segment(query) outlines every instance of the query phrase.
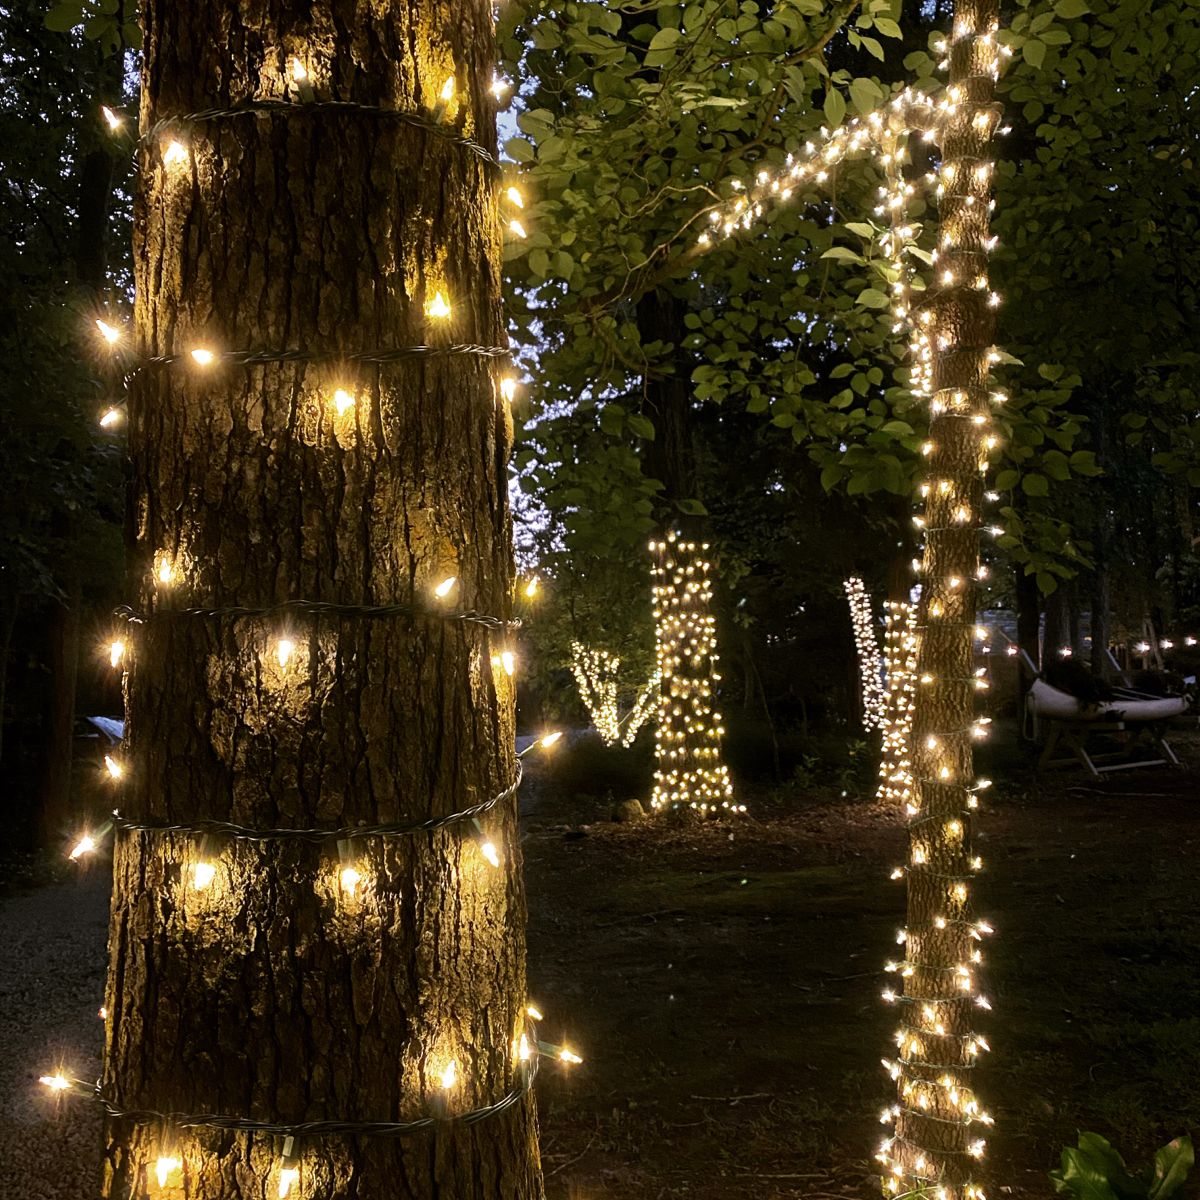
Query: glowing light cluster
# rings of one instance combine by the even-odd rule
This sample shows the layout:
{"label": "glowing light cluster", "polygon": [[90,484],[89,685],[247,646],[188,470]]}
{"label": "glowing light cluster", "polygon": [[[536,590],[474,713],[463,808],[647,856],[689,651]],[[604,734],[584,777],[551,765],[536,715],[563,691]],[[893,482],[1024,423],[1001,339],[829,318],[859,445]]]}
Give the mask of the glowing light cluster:
{"label": "glowing light cluster", "polygon": [[638,692],[632,705],[623,718],[619,712],[619,671],[621,659],[605,650],[589,648],[578,642],[573,642],[571,648],[571,666],[579,694],[592,719],[592,723],[606,745],[631,746],[644,722],[653,714],[660,679],[657,670]]}
{"label": "glowing light cluster", "polygon": [[885,691],[883,680],[883,663],[877,639],[871,601],[861,577],[851,577],[843,581],[849,607],[859,664],[864,728],[868,731],[882,726],[884,721]]}
{"label": "glowing light cluster", "polygon": [[659,811],[685,806],[704,812],[745,811],[745,805],[734,805],[732,783],[719,748],[725,732],[714,689],[720,680],[715,619],[711,612],[712,589],[709,563],[704,555],[709,545],[683,540],[674,530],[662,541],[651,540],[652,570],[657,667],[661,682],[657,706],[656,767],[652,807]]}
{"label": "glowing light cluster", "polygon": [[886,687],[881,725],[882,739],[877,800],[891,807],[905,808],[912,799],[912,758],[911,738],[917,654],[916,605],[903,601],[888,601],[885,606],[885,631],[884,646]]}

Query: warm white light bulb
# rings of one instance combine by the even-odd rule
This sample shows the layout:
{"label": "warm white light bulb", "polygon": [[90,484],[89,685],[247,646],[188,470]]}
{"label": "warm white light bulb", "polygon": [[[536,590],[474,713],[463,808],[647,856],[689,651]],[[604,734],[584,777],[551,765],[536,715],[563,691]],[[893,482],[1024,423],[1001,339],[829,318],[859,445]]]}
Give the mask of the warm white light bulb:
{"label": "warm white light bulb", "polygon": [[120,329],[102,320],[97,318],[95,323],[101,335],[108,344],[113,345],[120,339],[121,335]]}
{"label": "warm white light bulb", "polygon": [[506,79],[496,76],[492,82],[491,91],[496,100],[502,100],[509,90],[511,85]]}
{"label": "warm white light bulb", "polygon": [[308,80],[308,70],[298,57],[292,57],[290,67],[292,79],[297,83],[302,83]]}
{"label": "warm white light bulb", "polygon": [[296,649],[296,645],[294,641],[288,638],[282,638],[278,641],[276,651],[280,668],[286,667],[294,654]]}
{"label": "warm white light bulb", "polygon": [[123,777],[125,773],[125,768],[119,761],[108,755],[104,755],[104,764],[111,778],[115,780]]}
{"label": "warm white light bulb", "polygon": [[177,140],[172,140],[163,152],[163,165],[171,166],[188,162],[188,151],[186,146]]}
{"label": "warm white light bulb", "polygon": [[123,124],[123,117],[114,111],[111,107],[105,105],[100,107],[102,115],[111,132],[116,132]]}
{"label": "warm white light bulb", "polygon": [[339,878],[341,887],[346,894],[351,896],[355,895],[357,886],[361,881],[361,874],[355,867],[346,867],[341,870]]}
{"label": "warm white light bulb", "polygon": [[279,1194],[280,1200],[286,1200],[291,1194],[293,1187],[299,1183],[299,1169],[295,1167],[281,1167],[279,1179]]}
{"label": "warm white light bulb", "polygon": [[204,366],[209,366],[215,361],[216,355],[211,349],[204,347],[198,347],[190,350],[190,356],[197,365]]}
{"label": "warm white light bulb", "polygon": [[454,97],[456,89],[456,80],[454,75],[450,75],[445,80],[439,93],[442,103],[449,103]]}
{"label": "warm white light bulb", "polygon": [[514,399],[517,385],[516,380],[511,377],[504,377],[500,382],[500,390],[502,398],[507,402],[511,403]]}
{"label": "warm white light bulb", "polygon": [[526,1007],[526,1012],[534,1021],[540,1021],[544,1019],[542,1012],[533,1004],[528,1004]]}
{"label": "warm white light bulb", "polygon": [[514,218],[509,223],[509,230],[514,236],[520,239],[526,239],[527,233],[523,225],[519,220]]}
{"label": "warm white light bulb", "polygon": [[569,1064],[578,1064],[583,1062],[582,1058],[567,1047],[560,1047],[558,1054],[559,1061]]}
{"label": "warm white light bulb", "polygon": [[115,407],[105,411],[99,419],[99,423],[102,428],[109,428],[118,423],[121,417],[121,410]]}
{"label": "warm white light bulb", "polygon": [[501,663],[506,673],[511,676],[515,673],[515,657],[512,651],[505,650],[500,654]]}
{"label": "warm white light bulb", "polygon": [[539,590],[540,582],[539,577],[533,576],[526,585],[524,589],[524,594],[527,599],[531,599],[535,598]]}
{"label": "warm white light bulb", "polygon": [[53,1075],[39,1077],[39,1082],[53,1091],[62,1091],[70,1088],[70,1081],[60,1072]]}
{"label": "warm white light bulb", "polygon": [[541,745],[545,748],[552,746],[563,736],[561,731],[554,731],[544,736],[541,740]]}
{"label": "warm white light bulb", "polygon": [[447,1091],[453,1088],[457,1084],[458,1078],[458,1070],[456,1060],[451,1060],[442,1072],[440,1078],[440,1085],[442,1089]]}
{"label": "warm white light bulb", "polygon": [[499,868],[500,864],[500,856],[496,847],[493,842],[488,839],[480,843],[480,851],[484,858],[494,868]]}
{"label": "warm white light bulb", "polygon": [[114,668],[120,664],[123,658],[126,649],[124,641],[118,639],[113,641],[109,647],[109,653],[110,665]]}
{"label": "warm white light bulb", "polygon": [[215,865],[209,862],[200,862],[193,865],[192,872],[194,889],[198,891],[205,890],[212,882],[215,877],[216,871]]}
{"label": "warm white light bulb", "polygon": [[435,596],[440,599],[445,598],[453,588],[457,580],[457,576],[450,576],[445,579],[435,587],[434,592]]}
{"label": "warm white light bulb", "polygon": [[93,838],[89,835],[83,835],[70,852],[69,857],[70,861],[75,861],[85,854],[94,852],[96,848],[96,844]]}
{"label": "warm white light bulb", "polygon": [[425,312],[428,317],[439,319],[447,319],[451,313],[451,307],[445,295],[439,289],[432,300],[426,302]]}
{"label": "warm white light bulb", "polygon": [[518,188],[514,186],[507,187],[505,194],[510,203],[519,208],[523,208],[524,204],[523,197]]}
{"label": "warm white light bulb", "polygon": [[333,399],[337,414],[342,417],[355,403],[355,399],[353,395],[344,389],[340,388],[334,392]]}
{"label": "warm white light bulb", "polygon": [[171,1175],[176,1172],[182,1170],[182,1160],[175,1156],[159,1156],[156,1162],[155,1169],[156,1177],[160,1188],[165,1187]]}

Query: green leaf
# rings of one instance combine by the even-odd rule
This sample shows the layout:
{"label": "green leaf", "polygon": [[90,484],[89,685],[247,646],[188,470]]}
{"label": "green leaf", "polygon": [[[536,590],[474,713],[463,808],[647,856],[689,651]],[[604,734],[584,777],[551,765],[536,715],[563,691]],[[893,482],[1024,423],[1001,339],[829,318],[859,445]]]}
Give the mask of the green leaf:
{"label": "green leaf", "polygon": [[834,259],[861,263],[865,260],[859,253],[847,247],[839,246],[834,246],[821,255],[822,259]]}
{"label": "green leaf", "polygon": [[1194,1165],[1194,1151],[1190,1136],[1182,1135],[1161,1148],[1155,1154],[1153,1176],[1147,1195],[1148,1200],[1165,1200],[1181,1187]]}
{"label": "green leaf", "polygon": [[860,292],[857,298],[857,303],[866,307],[876,309],[882,309],[887,307],[889,303],[889,297],[883,292],[874,288],[868,288]]}
{"label": "green leaf", "polygon": [[890,18],[886,17],[876,16],[874,19],[874,26],[884,37],[890,37],[898,39],[902,37],[902,32],[898,23]]}
{"label": "green leaf", "polygon": [[682,39],[682,34],[678,29],[670,28],[659,29],[652,39],[648,48],[645,59],[645,66],[652,67],[665,65],[674,55],[675,46]]}
{"label": "green leaf", "polygon": [[823,108],[827,121],[831,127],[838,127],[845,118],[846,110],[846,103],[840,92],[836,88],[828,87],[826,93]]}
{"label": "green leaf", "polygon": [[527,140],[520,138],[510,138],[504,144],[504,153],[514,161],[520,163],[526,163],[535,161],[537,156],[533,145]]}
{"label": "green leaf", "polygon": [[84,20],[84,4],[79,0],[63,0],[49,11],[44,20],[45,27],[49,30],[57,32],[68,32],[82,24]]}
{"label": "green leaf", "polygon": [[599,423],[602,431],[612,436],[619,436],[623,431],[625,423],[625,412],[621,406],[614,404],[608,404],[600,411]]}
{"label": "green leaf", "polygon": [[1058,0],[1053,9],[1059,18],[1066,20],[1075,19],[1091,12],[1086,0]]}
{"label": "green leaf", "polygon": [[683,514],[700,516],[707,515],[708,511],[702,502],[697,499],[684,499],[676,502],[676,506]]}
{"label": "green leaf", "polygon": [[1035,38],[1028,38],[1022,46],[1022,55],[1026,62],[1035,69],[1040,69],[1044,61],[1046,48],[1045,43]]}
{"label": "green leaf", "polygon": [[653,422],[643,414],[630,414],[627,419],[630,430],[638,437],[647,440],[655,440],[655,428]]}
{"label": "green leaf", "polygon": [[1045,476],[1037,473],[1032,473],[1022,476],[1021,485],[1024,492],[1031,497],[1043,497],[1049,495],[1049,484]]}

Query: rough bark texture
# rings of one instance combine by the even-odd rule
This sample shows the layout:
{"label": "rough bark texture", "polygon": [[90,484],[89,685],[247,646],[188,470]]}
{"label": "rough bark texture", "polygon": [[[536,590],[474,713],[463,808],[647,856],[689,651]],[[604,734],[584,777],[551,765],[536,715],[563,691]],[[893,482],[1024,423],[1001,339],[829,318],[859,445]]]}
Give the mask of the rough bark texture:
{"label": "rough bark texture", "polygon": [[958,105],[942,126],[943,194],[940,205],[938,274],[943,283],[929,300],[934,316],[929,328],[934,348],[929,492],[924,513],[926,527],[917,686],[913,718],[915,789],[910,831],[905,984],[899,1060],[899,1098],[890,1190],[903,1194],[923,1184],[946,1188],[948,1197],[974,1196],[977,1176],[972,1146],[987,1129],[971,1120],[978,988],[972,956],[979,945],[970,899],[972,867],[969,819],[973,800],[974,638],[984,446],[991,414],[990,362],[994,325],[987,284],[990,143],[995,124],[993,77],[997,59],[997,0],[957,0],[949,48],[949,98]]}
{"label": "rough bark texture", "polygon": [[[454,1059],[459,1081],[446,1098],[451,1112],[491,1104],[513,1087],[525,996],[524,909],[513,801],[484,818],[504,858],[498,871],[484,863],[467,825],[428,835],[355,841],[356,896],[339,889],[339,852],[330,844],[223,842],[201,847],[192,835],[122,834],[115,847],[105,1088],[121,1105],[282,1121],[410,1119],[438,1109],[441,1072]],[[444,576],[459,577],[448,605],[506,616],[513,582],[505,465],[512,433],[492,362],[472,356],[357,368],[180,364],[139,375],[130,403],[133,510],[130,587],[145,611],[307,599],[373,605],[424,599]],[[305,114],[225,119],[154,137],[144,150],[136,209],[137,345],[143,354],[291,346],[342,354],[435,341],[501,343],[498,223],[490,168],[458,145],[371,115]],[[340,826],[450,813],[501,791],[513,778],[513,683],[496,661],[504,636],[438,620],[302,618],[290,622],[183,618],[139,628],[130,653],[124,813],[156,819],[222,818],[253,826]],[[145,0],[141,130],[181,113],[286,93],[290,57],[305,63],[317,96],[433,113],[446,76],[458,81],[445,121],[494,147],[492,18],[487,3],[251,0]],[[398,1140],[335,1137],[302,1141],[298,1196],[524,1200],[542,1195],[532,1096],[495,1118]],[[159,1195],[152,1162],[170,1140],[185,1164],[168,1186],[193,1200],[277,1196],[280,1141],[261,1136],[139,1128],[109,1123],[103,1196]],[[450,297],[454,315],[440,325],[423,314],[436,290]],[[197,891],[190,871],[202,854],[218,866],[212,884]],[[187,162],[164,164],[166,141],[187,136]],[[336,387],[354,393],[357,403],[340,417],[330,400]],[[276,653],[281,635],[296,642],[286,666]]]}

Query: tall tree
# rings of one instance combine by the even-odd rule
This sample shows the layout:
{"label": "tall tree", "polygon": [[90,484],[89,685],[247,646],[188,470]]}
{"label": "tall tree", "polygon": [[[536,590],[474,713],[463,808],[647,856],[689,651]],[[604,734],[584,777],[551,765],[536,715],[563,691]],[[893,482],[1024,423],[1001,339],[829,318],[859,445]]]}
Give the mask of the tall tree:
{"label": "tall tree", "polygon": [[970,845],[970,820],[976,799],[972,746],[976,684],[974,642],[983,486],[994,406],[994,313],[989,301],[991,146],[999,115],[993,88],[999,69],[998,0],[957,0],[947,48],[949,106],[941,123],[940,212],[936,287],[924,302],[933,352],[928,485],[922,520],[925,538],[919,615],[918,684],[913,709],[913,794],[910,802],[903,1006],[906,1015],[898,1035],[899,1057],[891,1066],[898,1085],[894,1138],[883,1156],[890,1169],[886,1185],[897,1195],[929,1188],[939,1195],[967,1200],[981,1195],[973,1161],[984,1152],[980,1130],[985,1121],[972,1081],[982,1042],[974,1023],[980,999],[976,978],[977,940],[984,928],[972,915],[970,888],[975,864]]}
{"label": "tall tree", "polygon": [[[542,1194],[527,1057],[522,887],[515,825],[513,691],[504,640],[513,576],[505,465],[512,435],[493,349],[502,341],[490,4],[368,4],[358,0],[216,0],[203,6],[144,0],[140,172],[135,218],[135,376],[128,409],[133,498],[129,582],[145,618],[133,627],[112,907],[104,1095],[123,1112],[221,1114],[195,1125],[114,1117],[107,1126],[104,1196],[138,1195],[146,1172],[200,1200],[267,1194],[477,1200]],[[500,796],[482,818],[501,869],[485,861],[462,810]],[[449,819],[433,831],[353,836],[354,827]],[[361,1124],[443,1118],[409,1138]],[[449,609],[494,616],[498,627],[454,618]],[[286,830],[342,831],[314,842]],[[340,1135],[306,1124],[347,1121]]]}

